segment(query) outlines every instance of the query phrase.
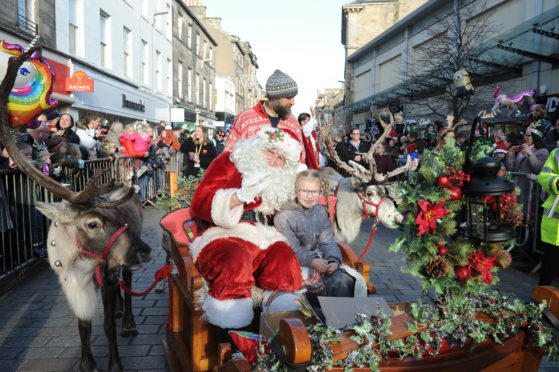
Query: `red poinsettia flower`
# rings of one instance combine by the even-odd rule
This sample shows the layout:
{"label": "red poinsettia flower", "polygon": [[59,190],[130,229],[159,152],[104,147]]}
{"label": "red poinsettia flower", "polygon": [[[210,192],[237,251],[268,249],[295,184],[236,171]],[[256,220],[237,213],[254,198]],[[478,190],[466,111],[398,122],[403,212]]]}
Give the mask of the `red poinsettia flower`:
{"label": "red poinsettia flower", "polygon": [[420,211],[416,218],[416,223],[419,227],[419,231],[418,235],[421,235],[428,231],[433,234],[437,224],[436,220],[450,214],[451,212],[444,209],[445,200],[442,200],[433,207],[430,201],[418,201],[417,203],[421,210]]}
{"label": "red poinsettia flower", "polygon": [[473,251],[470,255],[469,262],[471,266],[481,274],[477,281],[483,281],[490,285],[492,282],[492,274],[490,271],[497,263],[497,259],[494,257],[485,257],[481,250],[474,254]]}

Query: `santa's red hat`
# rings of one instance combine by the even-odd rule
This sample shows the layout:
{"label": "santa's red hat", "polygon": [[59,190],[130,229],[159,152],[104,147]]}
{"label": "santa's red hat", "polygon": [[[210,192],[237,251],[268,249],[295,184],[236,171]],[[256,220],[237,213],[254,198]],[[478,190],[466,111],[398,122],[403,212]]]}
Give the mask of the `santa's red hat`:
{"label": "santa's red hat", "polygon": [[504,142],[505,141],[500,141],[496,143],[495,146],[494,154],[497,153],[507,153],[508,151],[508,150]]}
{"label": "santa's red hat", "polygon": [[412,143],[413,144],[410,144],[406,147],[408,155],[409,154],[410,154],[416,151],[416,144]]}

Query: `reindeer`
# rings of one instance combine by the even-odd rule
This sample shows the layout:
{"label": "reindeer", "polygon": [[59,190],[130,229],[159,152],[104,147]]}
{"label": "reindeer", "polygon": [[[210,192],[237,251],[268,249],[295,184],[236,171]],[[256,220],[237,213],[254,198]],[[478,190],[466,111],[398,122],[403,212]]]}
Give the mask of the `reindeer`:
{"label": "reindeer", "polygon": [[349,165],[341,160],[334,149],[330,137],[333,121],[327,122],[323,128],[319,118],[318,122],[321,133],[321,141],[334,161],[343,169],[352,175],[350,178],[344,178],[329,167],[322,171],[324,177],[337,189],[336,194],[337,198],[336,209],[336,222],[333,227],[336,238],[351,243],[359,233],[361,222],[368,217],[372,217],[388,228],[395,228],[394,222],[401,222],[404,218],[398,211],[393,200],[394,191],[391,185],[387,182],[389,178],[406,171],[417,167],[417,160],[412,162],[409,158],[407,164],[385,175],[379,174],[373,156],[375,148],[380,145],[390,132],[394,122],[392,114],[390,114],[390,125],[387,125],[379,116],[379,120],[385,131],[378,140],[373,144],[368,152],[361,155],[369,163],[369,170],[351,160]]}
{"label": "reindeer", "polygon": [[[10,155],[22,172],[63,200],[57,203],[36,203],[37,208],[52,221],[48,234],[48,249],[49,263],[59,278],[62,288],[71,307],[78,319],[78,325],[81,342],[81,359],[79,372],[97,371],[91,348],[92,319],[96,315],[97,289],[101,287],[104,312],[104,330],[109,342],[108,371],[115,372],[123,370],[118,350],[116,335],[115,311],[120,293],[118,285],[121,267],[125,284],[130,288],[132,271],[151,259],[151,248],[140,239],[142,224],[141,204],[135,189],[115,184],[114,180],[98,186],[97,182],[104,173],[97,174],[88,184],[82,192],[75,193],[45,175],[26,161],[19,152],[9,136],[8,98],[21,65],[34,53],[42,53],[39,46],[28,49],[17,58],[10,59],[6,73],[0,87],[0,139]],[[130,295],[125,297],[125,308],[122,325],[121,334],[137,334],[131,310]]]}

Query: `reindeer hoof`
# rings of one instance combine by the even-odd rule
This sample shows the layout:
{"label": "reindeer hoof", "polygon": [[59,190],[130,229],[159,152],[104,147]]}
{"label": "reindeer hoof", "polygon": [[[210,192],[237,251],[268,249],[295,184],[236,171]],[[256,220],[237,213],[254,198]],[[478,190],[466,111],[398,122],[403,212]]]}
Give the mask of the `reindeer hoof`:
{"label": "reindeer hoof", "polygon": [[119,310],[115,311],[114,317],[117,318],[121,318],[123,315],[123,311]]}
{"label": "reindeer hoof", "polygon": [[130,329],[121,329],[120,334],[123,337],[135,337],[137,334],[138,336],[138,331],[134,328]]}
{"label": "reindeer hoof", "polygon": [[155,292],[158,293],[163,293],[165,289],[165,285],[164,281],[160,281],[157,285],[155,289]]}

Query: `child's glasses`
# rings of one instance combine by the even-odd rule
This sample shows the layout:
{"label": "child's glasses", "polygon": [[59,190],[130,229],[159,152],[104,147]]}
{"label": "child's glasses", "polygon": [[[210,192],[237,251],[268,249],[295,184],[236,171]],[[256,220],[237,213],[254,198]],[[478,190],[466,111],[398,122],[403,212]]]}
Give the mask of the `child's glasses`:
{"label": "child's glasses", "polygon": [[307,196],[312,195],[313,197],[317,197],[321,195],[322,194],[322,190],[316,190],[302,189],[298,189],[298,192],[304,196]]}

